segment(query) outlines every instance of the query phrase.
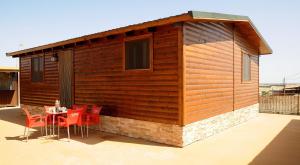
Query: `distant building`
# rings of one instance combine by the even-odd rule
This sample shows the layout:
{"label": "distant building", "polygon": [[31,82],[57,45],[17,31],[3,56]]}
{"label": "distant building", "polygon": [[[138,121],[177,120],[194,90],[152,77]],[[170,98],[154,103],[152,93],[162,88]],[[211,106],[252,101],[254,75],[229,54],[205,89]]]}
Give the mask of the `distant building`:
{"label": "distant building", "polygon": [[14,67],[0,67],[0,107],[11,106],[17,106],[19,101],[18,96],[19,98],[18,91],[18,75],[19,69]]}
{"label": "distant building", "polygon": [[285,84],[285,90],[284,88],[284,84],[282,83],[264,83],[259,85],[259,94],[262,95],[285,95],[283,94],[289,95],[293,95],[299,93],[300,83],[289,83]]}

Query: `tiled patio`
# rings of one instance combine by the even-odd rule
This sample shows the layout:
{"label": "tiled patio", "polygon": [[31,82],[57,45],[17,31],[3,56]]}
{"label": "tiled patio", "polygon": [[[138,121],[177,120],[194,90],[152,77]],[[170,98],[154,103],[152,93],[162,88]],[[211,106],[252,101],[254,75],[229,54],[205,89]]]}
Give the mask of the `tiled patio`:
{"label": "tiled patio", "polygon": [[[269,114],[261,114],[256,118],[205,140],[194,143],[184,148],[180,148],[172,147],[137,139],[94,131],[89,132],[91,137],[82,139],[79,135],[75,136],[71,134],[71,140],[69,143],[65,137],[61,139],[40,137],[40,132],[34,132],[27,143],[23,140],[24,122],[24,118],[18,109],[0,109],[0,165],[13,164],[103,164],[188,164],[227,164],[231,165],[236,164],[299,164],[300,160],[300,116],[275,115]],[[65,131],[61,136],[66,137]]]}

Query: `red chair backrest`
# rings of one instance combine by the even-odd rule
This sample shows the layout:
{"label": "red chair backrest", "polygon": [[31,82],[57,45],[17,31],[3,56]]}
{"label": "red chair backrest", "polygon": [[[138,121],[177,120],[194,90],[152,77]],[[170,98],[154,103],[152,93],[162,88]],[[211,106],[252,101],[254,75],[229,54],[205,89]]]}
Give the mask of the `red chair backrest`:
{"label": "red chair backrest", "polygon": [[44,106],[44,109],[45,113],[51,109],[51,108],[55,108],[55,106]]}
{"label": "red chair backrest", "polygon": [[26,116],[28,119],[32,117],[31,116],[27,108],[25,107],[24,107],[21,109],[25,112]]}
{"label": "red chair backrest", "polygon": [[28,126],[31,116],[27,108],[28,107],[24,107],[21,109],[25,112],[26,116],[26,125]]}
{"label": "red chair backrest", "polygon": [[91,114],[95,114],[99,115],[102,109],[102,106],[99,107],[95,105],[94,104],[91,110]]}
{"label": "red chair backrest", "polygon": [[72,109],[75,110],[81,109],[83,112],[83,113],[87,111],[88,107],[88,105],[78,105],[74,104],[73,106],[72,104]]}
{"label": "red chair backrest", "polygon": [[73,111],[74,110],[76,110],[79,106],[80,105],[74,104],[72,106]]}
{"label": "red chair backrest", "polygon": [[76,109],[78,110],[68,110],[67,115],[67,120],[68,124],[77,124],[79,120],[80,119],[82,114],[82,110],[80,109]]}

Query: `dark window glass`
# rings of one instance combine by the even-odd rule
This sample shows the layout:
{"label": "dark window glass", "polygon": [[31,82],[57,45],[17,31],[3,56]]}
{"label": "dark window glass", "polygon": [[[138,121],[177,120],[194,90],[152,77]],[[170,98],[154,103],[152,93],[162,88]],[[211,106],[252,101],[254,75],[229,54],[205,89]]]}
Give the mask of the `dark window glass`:
{"label": "dark window glass", "polygon": [[40,57],[33,57],[31,60],[31,65],[32,69],[31,67],[32,73],[32,81],[34,82],[38,82],[43,81],[43,77],[44,73],[43,74],[44,68],[44,60],[43,56],[38,56]]}
{"label": "dark window glass", "polygon": [[243,54],[242,69],[242,79],[243,81],[247,81],[251,80],[251,59],[250,55],[246,54]]}
{"label": "dark window glass", "polygon": [[125,42],[125,57],[126,61],[125,66],[126,70],[135,69],[149,69],[150,65],[150,54],[149,43],[149,39],[141,39],[143,40],[139,40],[129,41]]}

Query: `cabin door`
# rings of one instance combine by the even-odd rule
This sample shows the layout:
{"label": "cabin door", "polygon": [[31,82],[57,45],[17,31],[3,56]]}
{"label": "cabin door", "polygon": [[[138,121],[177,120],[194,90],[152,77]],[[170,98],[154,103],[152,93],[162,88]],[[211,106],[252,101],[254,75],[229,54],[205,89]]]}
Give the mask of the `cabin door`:
{"label": "cabin door", "polygon": [[65,107],[69,108],[72,106],[73,102],[73,51],[71,50],[66,50],[58,53],[59,69],[59,86],[60,100],[61,106],[65,106]]}

